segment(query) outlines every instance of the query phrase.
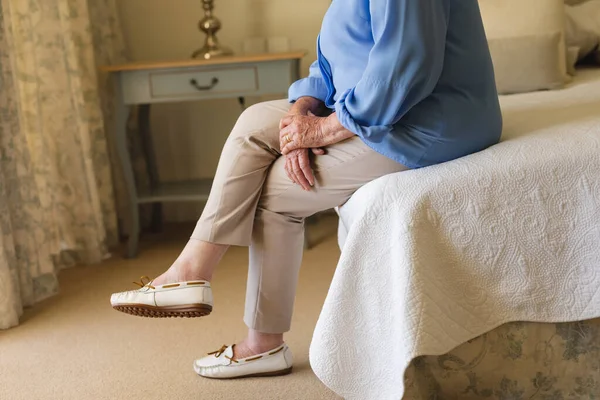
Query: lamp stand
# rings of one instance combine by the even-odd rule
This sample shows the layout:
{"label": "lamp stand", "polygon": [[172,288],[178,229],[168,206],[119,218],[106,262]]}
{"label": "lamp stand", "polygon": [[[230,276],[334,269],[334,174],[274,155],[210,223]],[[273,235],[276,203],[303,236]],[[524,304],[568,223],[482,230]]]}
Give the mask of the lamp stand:
{"label": "lamp stand", "polygon": [[220,45],[216,36],[216,32],[220,30],[221,26],[221,22],[217,18],[213,16],[214,0],[202,0],[205,17],[199,21],[199,29],[206,34],[205,42],[203,47],[195,51],[192,55],[193,58],[211,59],[217,57],[225,56],[233,54],[231,50]]}

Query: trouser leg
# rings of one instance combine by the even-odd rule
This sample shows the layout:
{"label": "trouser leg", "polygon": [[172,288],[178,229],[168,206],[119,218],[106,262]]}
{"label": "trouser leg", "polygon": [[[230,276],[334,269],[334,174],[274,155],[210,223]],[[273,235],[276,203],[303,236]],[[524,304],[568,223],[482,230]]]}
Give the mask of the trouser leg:
{"label": "trouser leg", "polygon": [[353,193],[363,185],[381,176],[408,169],[403,166],[377,153],[364,144],[358,136],[328,147],[326,155],[314,157],[313,164],[316,182],[315,186],[309,193],[290,181],[284,170],[285,158],[281,157],[275,160],[268,174],[257,206],[250,250],[250,260],[244,321],[252,329],[266,333],[283,333],[290,329],[293,308],[303,248],[304,219],[312,214],[338,206],[346,202]]}
{"label": "trouser leg", "polygon": [[221,155],[209,198],[191,238],[220,244],[246,246],[250,244],[255,212],[267,173],[274,161],[281,155],[279,151],[279,122],[286,114],[290,106],[286,99],[257,104],[250,107],[242,113],[226,142]]}

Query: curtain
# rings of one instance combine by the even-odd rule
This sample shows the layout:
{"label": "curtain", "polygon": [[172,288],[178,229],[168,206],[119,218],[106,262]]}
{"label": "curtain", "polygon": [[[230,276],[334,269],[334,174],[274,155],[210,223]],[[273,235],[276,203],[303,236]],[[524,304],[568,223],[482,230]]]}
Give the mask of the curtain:
{"label": "curtain", "polygon": [[24,308],[55,294],[58,289],[57,274],[60,269],[79,263],[97,263],[108,256],[108,248],[117,242],[117,225],[114,181],[118,192],[121,183],[113,178],[109,137],[105,128],[112,125],[112,95],[107,77],[97,75],[97,65],[122,62],[124,51],[114,0],[0,0],[0,329],[16,326]]}

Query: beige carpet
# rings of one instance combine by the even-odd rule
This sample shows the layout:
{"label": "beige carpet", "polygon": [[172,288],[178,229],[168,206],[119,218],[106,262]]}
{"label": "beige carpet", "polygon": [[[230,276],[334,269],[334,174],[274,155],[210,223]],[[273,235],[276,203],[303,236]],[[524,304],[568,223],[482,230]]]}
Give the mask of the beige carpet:
{"label": "beige carpet", "polygon": [[190,320],[174,319],[148,319],[129,316],[112,310],[108,299],[112,292],[133,289],[131,282],[143,275],[156,276],[171,263],[185,241],[191,227],[185,226],[161,235],[145,237],[139,259],[125,260],[118,255],[100,265],[66,270],[61,273],[61,294],[27,311],[20,326],[0,333],[0,400],[137,399],[338,399],[314,375],[308,362],[308,351],[312,333],[329,286],[339,254],[334,234],[335,221],[327,217],[317,229],[310,232],[328,231],[329,235],[314,248],[306,252],[302,269],[292,330],[285,338],[295,354],[294,372],[289,376],[225,381],[208,380],[197,376],[191,367],[195,358],[244,337],[245,329],[242,318],[247,266],[247,248],[234,248],[227,254],[215,275],[213,285],[216,304],[214,312],[208,317]]}

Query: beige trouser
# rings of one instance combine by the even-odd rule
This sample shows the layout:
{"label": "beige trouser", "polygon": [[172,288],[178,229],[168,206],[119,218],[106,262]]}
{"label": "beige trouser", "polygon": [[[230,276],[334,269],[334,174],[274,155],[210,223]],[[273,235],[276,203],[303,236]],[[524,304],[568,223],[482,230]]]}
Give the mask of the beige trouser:
{"label": "beige trouser", "polygon": [[250,258],[244,321],[252,329],[266,333],[283,333],[290,329],[294,300],[303,251],[304,219],[312,214],[341,205],[359,188],[370,181],[387,174],[408,169],[377,153],[364,144],[359,137],[354,137],[326,148],[326,154],[313,157],[312,165],[315,176],[315,187],[310,191],[305,191],[288,178],[284,170],[285,158],[280,156],[278,123],[286,114],[290,106],[286,100],[261,103],[250,107],[240,116],[223,149],[209,199],[191,237],[200,240],[220,244],[250,246]]}

